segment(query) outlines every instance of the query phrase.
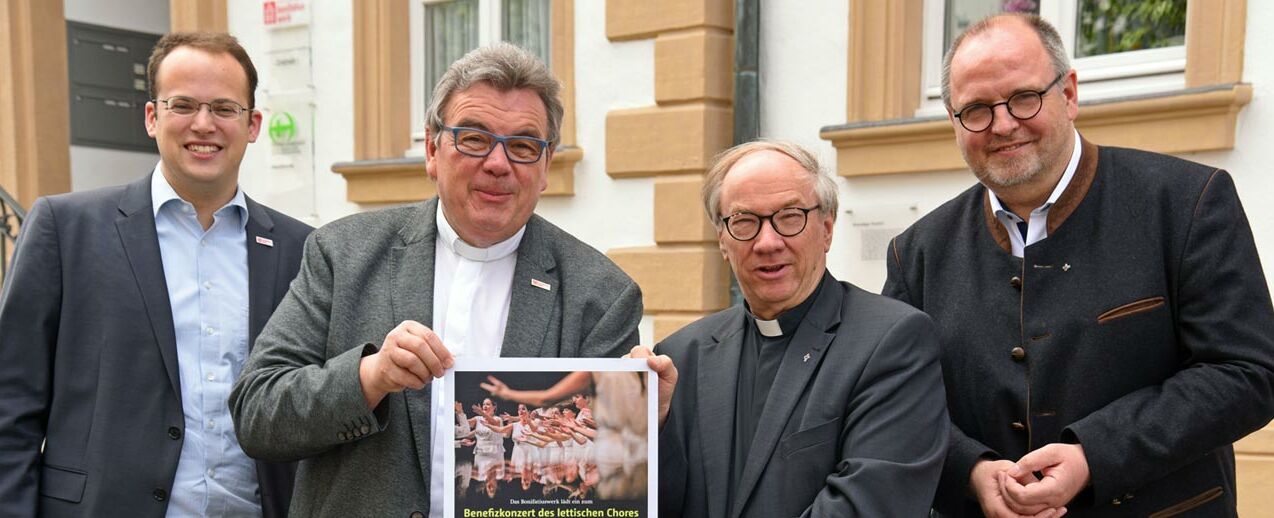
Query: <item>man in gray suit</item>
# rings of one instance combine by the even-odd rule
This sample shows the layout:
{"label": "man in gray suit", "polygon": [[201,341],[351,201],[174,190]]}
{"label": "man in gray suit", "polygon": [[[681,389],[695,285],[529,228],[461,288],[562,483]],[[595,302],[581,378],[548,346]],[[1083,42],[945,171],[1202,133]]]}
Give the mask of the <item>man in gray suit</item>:
{"label": "man in gray suit", "polygon": [[[785,141],[757,141],[736,147],[721,155],[707,175],[703,191],[704,207],[717,229],[721,251],[733,269],[746,302],[697,321],[662,341],[655,350],[672,359],[656,358],[649,363],[660,375],[660,514],[664,517],[911,517],[927,515],[946,451],[947,418],[933,322],[918,310],[836,280],[825,268],[837,207],[837,186],[809,152]],[[651,355],[641,347],[632,356]]]}
{"label": "man in gray suit", "polygon": [[148,70],[152,101],[145,106],[145,129],[157,142],[161,160],[150,174],[128,185],[38,199],[24,225],[0,304],[0,517],[285,516],[296,466],[252,461],[238,446],[225,399],[251,345],[299,268],[303,241],[312,228],[251,200],[238,188],[239,166],[248,143],[255,141],[263,116],[253,108],[257,74],[245,50],[227,34],[176,33],[163,36],[152,53]]}
{"label": "man in gray suit", "polygon": [[457,356],[495,357],[616,357],[636,343],[642,308],[638,286],[603,255],[532,213],[545,184],[563,113],[556,81],[541,62],[513,45],[499,44],[470,52],[451,66],[434,89],[427,123],[427,170],[438,186],[439,197],[413,206],[352,216],[320,228],[308,241],[299,278],[262,334],[230,399],[241,442],[250,455],[276,460],[301,460],[293,511],[300,516],[441,516],[443,496],[442,448],[447,446],[455,409],[431,397],[430,380],[443,374]]}

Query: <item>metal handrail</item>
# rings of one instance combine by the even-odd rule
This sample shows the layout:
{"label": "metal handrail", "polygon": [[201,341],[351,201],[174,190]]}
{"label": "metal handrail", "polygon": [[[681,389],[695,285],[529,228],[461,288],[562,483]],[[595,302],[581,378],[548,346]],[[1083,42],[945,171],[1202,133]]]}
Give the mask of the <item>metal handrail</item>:
{"label": "metal handrail", "polygon": [[26,216],[26,212],[23,208],[4,188],[0,186],[0,285],[3,285],[5,275],[8,271],[8,264],[10,252],[10,243],[15,243],[19,229]]}
{"label": "metal handrail", "polygon": [[10,207],[15,215],[19,223],[26,218],[26,212],[16,200],[2,187],[0,187],[0,205]]}

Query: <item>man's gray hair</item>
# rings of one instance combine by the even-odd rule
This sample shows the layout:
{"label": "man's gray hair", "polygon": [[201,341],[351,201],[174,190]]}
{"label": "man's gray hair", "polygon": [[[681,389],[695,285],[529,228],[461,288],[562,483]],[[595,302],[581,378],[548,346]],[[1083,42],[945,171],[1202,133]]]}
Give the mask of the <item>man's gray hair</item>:
{"label": "man's gray hair", "polygon": [[951,106],[951,94],[950,75],[952,58],[966,38],[978,35],[1008,21],[1019,20],[1035,31],[1050,59],[1055,75],[1066,74],[1071,68],[1069,55],[1058,32],[1049,22],[1037,15],[1017,13],[1002,13],[987,17],[977,22],[958,35],[943,57],[941,72],[941,94],[945,106],[954,111],[955,107]]}
{"label": "man's gray hair", "polygon": [[746,156],[761,151],[774,151],[790,157],[811,175],[820,212],[835,220],[838,208],[838,186],[830,174],[821,167],[813,154],[798,144],[789,141],[768,139],[761,139],[737,145],[721,153],[715,157],[706,175],[701,192],[702,201],[708,218],[716,228],[720,229],[722,224],[719,204],[721,187],[728,172],[737,162]]}
{"label": "man's gray hair", "polygon": [[560,95],[561,86],[544,63],[527,51],[507,42],[500,42],[472,50],[451,64],[434,88],[426,115],[426,124],[437,144],[442,130],[443,116],[453,95],[482,82],[502,92],[524,89],[534,91],[546,106],[549,149],[555,149],[560,140],[560,131],[564,110]]}

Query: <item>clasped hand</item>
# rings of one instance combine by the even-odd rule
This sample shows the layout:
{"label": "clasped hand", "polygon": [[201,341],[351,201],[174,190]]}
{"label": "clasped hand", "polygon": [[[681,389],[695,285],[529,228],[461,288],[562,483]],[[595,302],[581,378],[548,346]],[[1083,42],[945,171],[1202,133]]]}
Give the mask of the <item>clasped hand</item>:
{"label": "clasped hand", "polygon": [[1066,506],[1088,484],[1090,475],[1087,461],[1081,445],[1052,443],[1029,453],[1016,462],[1005,460],[982,460],[975,465],[971,473],[970,484],[985,515],[992,518],[1058,518],[1067,513]]}

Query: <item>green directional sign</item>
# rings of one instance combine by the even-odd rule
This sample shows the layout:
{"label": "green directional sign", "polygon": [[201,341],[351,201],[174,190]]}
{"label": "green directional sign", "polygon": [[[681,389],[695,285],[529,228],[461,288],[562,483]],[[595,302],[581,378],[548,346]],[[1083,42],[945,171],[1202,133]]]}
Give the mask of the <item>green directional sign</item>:
{"label": "green directional sign", "polygon": [[272,115],[269,120],[268,131],[271,142],[275,144],[284,144],[293,142],[297,134],[297,127],[295,119],[289,112],[280,111]]}

